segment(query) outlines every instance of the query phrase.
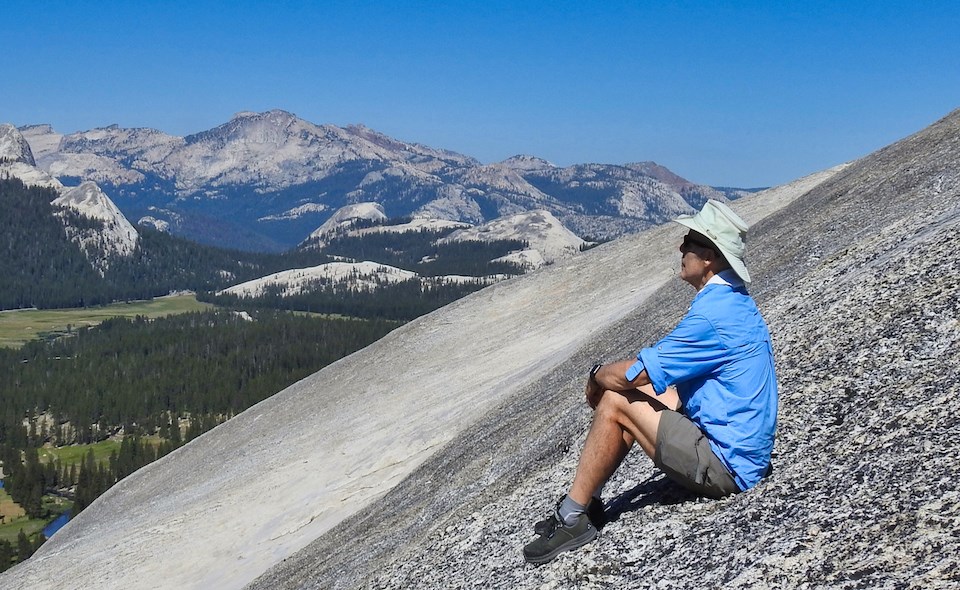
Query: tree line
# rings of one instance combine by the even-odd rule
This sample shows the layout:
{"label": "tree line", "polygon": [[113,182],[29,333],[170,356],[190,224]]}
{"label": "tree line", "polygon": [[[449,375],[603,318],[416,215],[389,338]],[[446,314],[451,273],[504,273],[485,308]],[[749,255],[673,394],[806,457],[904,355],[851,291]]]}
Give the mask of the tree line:
{"label": "tree line", "polygon": [[0,350],[0,441],[22,448],[50,443],[57,445],[95,442],[120,429],[127,434],[153,434],[162,430],[169,431],[176,417],[190,416],[192,420],[221,421],[330,363],[378,339],[397,326],[398,322],[305,316],[270,310],[253,311],[252,322],[237,312],[218,310],[190,313],[153,320],[144,317],[110,319],[95,327],[79,329],[74,336],[50,342],[33,341],[16,350]]}

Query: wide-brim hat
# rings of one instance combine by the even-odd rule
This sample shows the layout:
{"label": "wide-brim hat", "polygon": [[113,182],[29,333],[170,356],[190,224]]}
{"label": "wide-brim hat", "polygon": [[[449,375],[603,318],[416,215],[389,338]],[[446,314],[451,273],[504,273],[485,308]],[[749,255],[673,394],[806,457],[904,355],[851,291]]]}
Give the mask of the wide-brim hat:
{"label": "wide-brim hat", "polygon": [[746,234],[749,227],[730,207],[719,201],[710,199],[697,214],[678,217],[674,221],[701,234],[711,242],[722,254],[736,274],[748,285],[751,281],[750,276],[745,264],[745,246]]}

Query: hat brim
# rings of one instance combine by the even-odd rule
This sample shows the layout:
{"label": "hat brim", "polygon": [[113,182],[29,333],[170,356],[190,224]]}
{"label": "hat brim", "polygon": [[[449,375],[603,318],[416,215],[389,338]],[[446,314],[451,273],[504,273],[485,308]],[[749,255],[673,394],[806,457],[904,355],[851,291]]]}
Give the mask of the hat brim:
{"label": "hat brim", "polygon": [[695,216],[681,216],[673,221],[697,232],[710,242],[721,252],[731,268],[748,286],[751,282],[751,278],[744,262],[731,251],[711,239],[707,230],[700,224]]}

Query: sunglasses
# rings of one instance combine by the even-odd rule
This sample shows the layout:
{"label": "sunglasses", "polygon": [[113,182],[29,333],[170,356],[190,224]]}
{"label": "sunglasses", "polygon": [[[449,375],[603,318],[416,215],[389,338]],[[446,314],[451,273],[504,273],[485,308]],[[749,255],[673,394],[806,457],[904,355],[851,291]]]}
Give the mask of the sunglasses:
{"label": "sunglasses", "polygon": [[694,245],[703,248],[712,250],[716,252],[717,248],[712,243],[706,242],[690,235],[685,235],[679,251],[683,252],[690,251],[690,246]]}

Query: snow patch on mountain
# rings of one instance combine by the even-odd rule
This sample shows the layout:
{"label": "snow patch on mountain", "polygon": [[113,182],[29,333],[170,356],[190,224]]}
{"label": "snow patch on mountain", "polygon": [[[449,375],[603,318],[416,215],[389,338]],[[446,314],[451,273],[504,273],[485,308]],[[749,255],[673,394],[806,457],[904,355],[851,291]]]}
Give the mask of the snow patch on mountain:
{"label": "snow patch on mountain", "polygon": [[[532,250],[536,250],[546,262],[551,263],[562,258],[578,253],[586,242],[569,230],[554,216],[549,211],[539,210],[499,218],[481,226],[459,230],[444,238],[439,242],[468,241],[521,240],[527,242]],[[532,253],[525,256],[531,261],[536,258]]]}

